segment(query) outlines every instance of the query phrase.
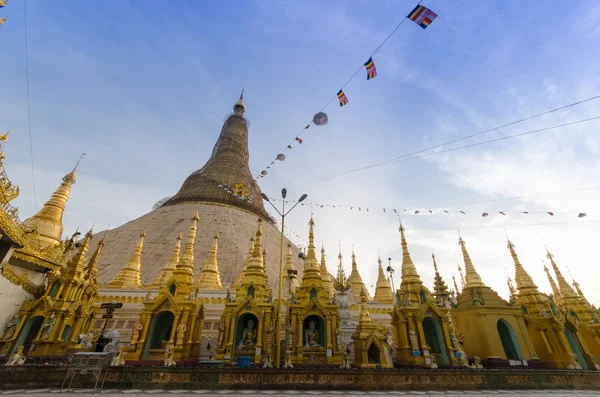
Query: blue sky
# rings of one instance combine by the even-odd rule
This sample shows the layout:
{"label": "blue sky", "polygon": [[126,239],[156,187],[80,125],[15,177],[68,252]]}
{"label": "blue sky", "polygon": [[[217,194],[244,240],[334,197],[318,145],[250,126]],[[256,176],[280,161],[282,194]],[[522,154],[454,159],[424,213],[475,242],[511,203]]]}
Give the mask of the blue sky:
{"label": "blue sky", "polygon": [[[203,1],[150,1],[88,2],[28,0],[31,119],[38,208],[48,197],[85,148],[87,152],[64,219],[66,232],[96,223],[96,230],[121,224],[147,212],[155,201],[175,193],[186,176],[206,161],[226,115],[244,87],[250,130],[251,171],[261,171],[323,106],[415,4],[408,1],[242,1],[223,3]],[[344,89],[351,103],[341,109],[334,101],[327,109],[330,125],[308,130],[303,139],[259,185],[272,196],[286,185],[291,195],[309,194],[308,202],[370,207],[370,213],[314,207],[317,235],[329,252],[329,270],[335,271],[338,243],[340,239],[348,270],[352,243],[367,286],[375,284],[378,249],[384,259],[391,256],[399,271],[401,257],[396,217],[375,208],[427,208],[600,186],[598,121],[359,172],[317,183],[306,183],[306,179],[386,160],[599,94],[600,4],[594,1],[503,2],[499,1],[422,2],[440,15],[426,31],[408,20],[374,57],[379,76],[368,82],[363,71]],[[600,188],[585,191],[454,207],[465,210],[469,215],[403,215],[412,256],[426,284],[432,285],[431,251],[435,252],[441,273],[450,284],[459,254],[456,229],[460,229],[483,280],[507,297],[505,270],[514,273],[504,234],[509,233],[524,265],[543,291],[550,292],[542,266],[546,242],[567,276],[567,266],[592,301],[600,303],[596,246],[600,234]],[[27,118],[23,1],[13,0],[0,12],[10,17],[0,29],[1,129],[14,131],[7,146],[7,170],[23,191],[18,203],[23,218],[34,212]],[[470,143],[599,115],[600,99],[464,142]],[[299,207],[287,222],[296,233],[306,236],[310,207]],[[554,218],[539,214],[480,217],[482,211],[556,211]],[[582,220],[571,213],[588,212]]]}

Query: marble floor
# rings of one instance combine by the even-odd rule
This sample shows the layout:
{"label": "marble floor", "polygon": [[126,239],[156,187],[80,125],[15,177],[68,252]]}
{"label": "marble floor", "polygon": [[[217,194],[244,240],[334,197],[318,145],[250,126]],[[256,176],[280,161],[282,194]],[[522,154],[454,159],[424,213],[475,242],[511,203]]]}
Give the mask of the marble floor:
{"label": "marble floor", "polygon": [[[400,395],[413,396],[421,395],[426,396],[477,396],[481,397],[518,396],[558,395],[565,396],[600,396],[600,391],[582,390],[499,390],[477,391],[309,391],[287,390],[214,390],[144,390],[130,389],[118,390],[104,389],[101,394],[104,397],[118,396],[123,397],[149,397],[153,395],[180,397],[197,396],[212,397],[219,396],[223,397],[234,396],[277,396],[292,397],[345,395],[356,396],[396,396]],[[49,397],[59,396],[59,389],[37,389],[35,390],[9,390],[0,392],[1,395],[16,396]],[[99,394],[94,394],[92,389],[74,389],[68,392],[63,391],[62,395],[87,397],[98,396]]]}

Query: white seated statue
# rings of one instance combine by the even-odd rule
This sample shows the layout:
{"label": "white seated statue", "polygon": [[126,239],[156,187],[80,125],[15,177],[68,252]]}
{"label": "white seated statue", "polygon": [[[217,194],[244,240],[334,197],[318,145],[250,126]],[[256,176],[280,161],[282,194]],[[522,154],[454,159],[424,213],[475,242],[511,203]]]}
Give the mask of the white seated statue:
{"label": "white seated statue", "polygon": [[319,332],[316,328],[316,320],[310,320],[308,324],[308,328],[304,330],[305,347],[307,351],[314,347],[318,347],[322,346],[320,342],[320,336]]}

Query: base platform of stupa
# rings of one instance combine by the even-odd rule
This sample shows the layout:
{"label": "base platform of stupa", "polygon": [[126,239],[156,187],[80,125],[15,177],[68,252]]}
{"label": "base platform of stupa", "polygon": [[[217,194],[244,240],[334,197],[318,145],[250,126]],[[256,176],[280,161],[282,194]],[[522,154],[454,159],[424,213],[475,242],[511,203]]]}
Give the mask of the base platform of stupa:
{"label": "base platform of stupa", "polygon": [[[517,390],[547,389],[600,390],[600,373],[596,371],[566,370],[449,370],[414,369],[362,370],[356,369],[344,370],[330,367],[285,369],[239,368],[151,367],[125,367],[110,367],[103,389],[160,389],[183,390],[212,389],[219,390],[246,389],[281,390],[285,389],[304,390],[500,390],[504,389]],[[0,390],[60,388],[67,373],[67,366],[24,366],[0,368]],[[72,388],[93,388],[95,381],[92,376],[79,375],[74,378]]]}

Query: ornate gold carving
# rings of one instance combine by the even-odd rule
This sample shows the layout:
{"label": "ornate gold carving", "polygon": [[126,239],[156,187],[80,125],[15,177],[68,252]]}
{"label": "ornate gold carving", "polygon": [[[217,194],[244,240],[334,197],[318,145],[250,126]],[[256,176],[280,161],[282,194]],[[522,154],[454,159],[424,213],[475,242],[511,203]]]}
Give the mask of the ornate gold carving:
{"label": "ornate gold carving", "polygon": [[25,272],[20,275],[17,274],[8,263],[3,264],[2,272],[3,276],[15,285],[22,286],[24,290],[35,296],[37,298],[41,297],[44,294],[45,288],[44,284],[37,285],[30,281],[27,276]]}

